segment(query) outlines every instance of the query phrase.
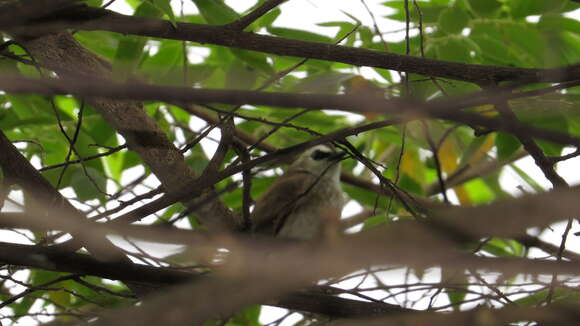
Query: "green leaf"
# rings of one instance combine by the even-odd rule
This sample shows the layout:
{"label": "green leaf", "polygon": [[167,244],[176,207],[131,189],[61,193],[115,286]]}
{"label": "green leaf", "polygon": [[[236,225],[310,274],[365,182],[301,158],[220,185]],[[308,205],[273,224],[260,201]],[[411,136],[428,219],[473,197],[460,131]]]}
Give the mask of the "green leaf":
{"label": "green leaf", "polygon": [[232,326],[236,325],[243,326],[262,326],[259,322],[259,318],[261,310],[261,305],[252,305],[235,314],[225,326]]}
{"label": "green leaf", "polygon": [[10,60],[6,58],[0,58],[0,73],[8,75],[18,75],[19,73],[17,62],[14,60]]}
{"label": "green leaf", "polygon": [[104,164],[106,167],[108,173],[112,179],[116,181],[120,181],[123,173],[123,165],[125,161],[125,156],[128,154],[124,151],[120,151],[107,156],[104,159]]}
{"label": "green leaf", "polygon": [[492,202],[496,197],[494,193],[483,180],[479,179],[474,180],[470,181],[465,184],[465,189],[469,192],[469,197],[475,205],[486,204]]}
{"label": "green leaf", "polygon": [[16,315],[18,316],[22,315],[26,315],[29,311],[33,304],[36,302],[37,298],[30,296],[25,296],[25,297],[21,299],[10,305],[9,306],[13,311],[15,316]]}
{"label": "green leaf", "polygon": [[85,167],[86,171],[79,167],[80,168],[76,168],[72,176],[71,185],[75,191],[79,200],[86,201],[93,199],[99,199],[104,201],[104,196],[103,192],[106,191],[106,177],[99,171],[90,167]]}
{"label": "green leaf", "polygon": [[225,87],[229,89],[252,89],[254,86],[258,77],[258,72],[253,68],[243,63],[234,61],[229,67],[226,74],[226,78]]}
{"label": "green leaf", "polygon": [[451,7],[444,10],[439,18],[439,27],[444,31],[450,34],[456,34],[461,32],[467,25],[470,18],[466,12],[462,9],[458,7]]}
{"label": "green leaf", "polygon": [[[579,293],[573,289],[562,287],[557,287],[553,289],[552,298],[552,303],[569,304],[575,305],[580,299],[580,293]],[[545,304],[548,293],[552,290],[548,289],[544,289],[524,297],[516,300],[514,300],[514,304],[525,306],[535,306]]]}
{"label": "green leaf", "polygon": [[479,16],[484,17],[494,17],[498,13],[502,6],[501,1],[495,0],[467,0],[467,2],[472,11]]}
{"label": "green leaf", "polygon": [[481,137],[474,137],[474,138],[470,140],[470,144],[468,146],[463,152],[461,156],[459,166],[462,167],[466,165],[469,160],[478,150],[485,141],[486,141],[487,137],[483,136],[483,137],[479,136]]}
{"label": "green leaf", "polygon": [[239,19],[239,14],[234,10],[223,2],[223,0],[192,0],[197,7],[199,11],[208,24],[217,25],[222,25],[234,22]]}
{"label": "green leaf", "polygon": [[563,13],[574,11],[578,9],[580,9],[580,2],[576,1],[566,1],[564,7],[559,11]]}
{"label": "green leaf", "polygon": [[186,157],[186,161],[192,170],[197,174],[201,174],[206,167],[209,161],[207,157],[199,144],[198,144],[188,151],[188,155]]}
{"label": "green leaf", "polygon": [[541,17],[537,25],[540,29],[547,31],[552,31],[559,32],[565,30],[576,34],[580,34],[580,23],[578,20],[561,16],[557,14],[545,14],[541,16]]}
{"label": "green leaf", "polygon": [[388,203],[388,199],[382,196],[379,196],[373,192],[360,188],[344,184],[343,185],[343,189],[347,194],[351,198],[356,201],[364,207],[374,207],[376,203],[377,207],[385,207]]}
{"label": "green leaf", "polygon": [[363,230],[371,229],[377,226],[383,225],[384,224],[390,221],[389,217],[385,215],[376,215],[378,216],[374,216],[367,218],[363,224]]}
{"label": "green leaf", "polygon": [[153,224],[156,225],[166,225],[165,223],[171,219],[171,218],[184,210],[185,208],[181,203],[177,203],[173,205],[172,205],[166,209],[165,210],[158,218]]}
{"label": "green leaf", "polygon": [[74,97],[68,96],[55,96],[53,99],[54,103],[57,105],[60,110],[66,113],[69,117],[73,117],[76,116],[75,111],[75,110],[79,108],[80,106],[78,102]]}
{"label": "green leaf", "polygon": [[530,186],[535,192],[540,193],[545,191],[545,190],[541,185],[536,182],[535,178],[532,177],[514,164],[510,164],[509,166]]}
{"label": "green leaf", "polygon": [[142,4],[143,0],[125,0],[125,4],[126,2],[131,8],[135,9],[140,5]]}
{"label": "green leaf", "polygon": [[373,43],[373,39],[374,35],[373,31],[369,28],[365,26],[362,26],[357,29],[357,33],[364,46],[367,46]]}
{"label": "green leaf", "polygon": [[87,31],[77,31],[74,36],[83,46],[110,60],[113,60],[117,51],[119,44],[119,40],[124,36],[110,32],[101,31],[97,32]]}
{"label": "green leaf", "polygon": [[[143,55],[143,51],[147,41],[144,37],[128,35],[122,37],[119,43],[113,63],[113,75],[118,80],[124,81],[129,79],[140,62]],[[154,6],[148,1],[141,3],[134,15],[139,17],[158,18],[162,16],[162,12]]]}
{"label": "green leaf", "polygon": [[513,135],[501,132],[498,132],[495,142],[497,148],[498,156],[498,161],[504,161],[510,158],[512,154],[513,154],[520,148],[521,144],[517,138]]}
{"label": "green leaf", "polygon": [[90,1],[86,1],[86,4],[93,7],[101,7],[103,3],[103,0],[88,0]]}
{"label": "green leaf", "polygon": [[202,83],[211,77],[214,72],[216,71],[217,67],[205,64],[191,65],[187,68],[188,72],[188,82],[196,84]]}
{"label": "green leaf", "polygon": [[159,9],[170,18],[171,21],[174,25],[175,27],[176,18],[173,12],[173,10],[170,4],[170,0],[147,0],[150,2],[157,8]]}
{"label": "green leaf", "polygon": [[510,12],[513,18],[521,18],[526,17],[532,15],[539,15],[548,12],[557,12],[563,9],[565,5],[568,0],[512,0],[506,3],[511,9]]}
{"label": "green leaf", "polygon": [[171,124],[167,121],[165,113],[160,110],[159,104],[155,103],[150,105],[154,108],[154,112],[153,117],[155,120],[160,129],[165,133],[169,135],[168,137],[170,141],[174,141],[174,135],[171,131]]}
{"label": "green leaf", "polygon": [[[176,86],[183,86],[183,45],[181,41],[166,40],[161,42],[158,51],[155,55],[148,57],[143,61],[141,70],[146,74],[153,83]],[[180,78],[176,78],[172,73],[175,68],[181,75]]]}
{"label": "green leaf", "polygon": [[[116,136],[116,131],[105,121],[101,119],[97,119],[93,120],[91,119],[90,123],[84,124],[83,129],[87,131],[88,136],[92,138],[96,144],[109,146],[113,147],[119,145]],[[96,154],[97,150],[93,148],[90,153]],[[89,143],[85,145],[89,148]]]}
{"label": "green leaf", "polygon": [[510,29],[506,29],[503,35],[507,45],[518,47],[517,52],[519,53],[520,59],[524,65],[528,66],[545,67],[545,53],[546,48],[545,41],[538,29],[534,26],[523,24],[513,24]]}
{"label": "green leaf", "polygon": [[51,125],[54,123],[54,119],[48,117],[30,118],[26,118],[22,119],[14,114],[13,109],[8,112],[0,112],[0,129],[4,131],[10,130],[19,127],[24,128],[37,126],[42,126]]}
{"label": "green leaf", "polygon": [[483,60],[482,63],[485,64],[499,65],[510,66],[518,66],[519,60],[512,52],[514,52],[506,48],[506,44],[495,38],[491,37],[487,34],[479,34],[470,36],[470,39],[476,43],[481,50],[479,54]]}
{"label": "green leaf", "polygon": [[[6,96],[7,100],[11,103],[12,109],[17,116],[21,118],[29,118],[50,117],[55,121],[54,115],[51,112],[52,110],[50,102],[46,98],[36,95],[7,94]],[[70,117],[66,116],[62,119],[66,121],[71,119]]]}
{"label": "green leaf", "polygon": [[[430,24],[437,23],[441,14],[444,10],[448,8],[449,4],[450,3],[446,2],[439,3],[436,1],[431,2],[419,2],[421,12],[421,16],[417,11],[414,5],[409,1],[409,11],[411,18],[412,22],[418,23],[420,16],[424,24]],[[387,18],[403,22],[407,21],[406,20],[406,16],[404,8],[404,1],[389,1],[387,2],[381,3],[385,6],[395,9],[397,11],[393,14],[384,17]]]}
{"label": "green leaf", "polygon": [[46,283],[63,276],[67,274],[63,273],[44,270],[32,270],[30,276],[30,282],[33,286],[37,286]]}
{"label": "green leaf", "polygon": [[135,36],[125,36],[121,39],[113,64],[113,74],[117,80],[124,81],[130,78],[142,57],[144,47],[146,43],[145,39]]}
{"label": "green leaf", "polygon": [[[274,73],[273,69],[268,61],[268,56],[262,53],[254,51],[242,50],[238,49],[230,48],[230,52],[234,54],[235,56],[251,66],[252,67],[266,74],[266,75],[270,75]],[[224,66],[224,63],[221,64]]]}
{"label": "green leaf", "polygon": [[454,270],[442,269],[442,274],[441,278],[443,283],[452,285],[452,287],[446,287],[445,292],[447,295],[454,311],[460,311],[461,306],[467,294],[467,284],[469,284],[469,280],[465,272]]}
{"label": "green leaf", "polygon": [[266,27],[270,27],[276,19],[280,16],[281,12],[280,8],[275,8],[264,15],[258,19],[250,25],[252,30],[257,30]]}
{"label": "green leaf", "polygon": [[[518,116],[522,122],[542,128],[559,132],[568,132],[568,119],[562,114],[558,113],[559,104],[555,103],[550,106],[547,105],[545,109],[549,109],[551,107],[554,109],[549,115],[545,114],[540,116],[534,115],[518,114]],[[547,141],[540,139],[536,139],[537,143],[548,156],[559,156],[564,147],[563,145]]]}
{"label": "green leaf", "polygon": [[522,257],[526,249],[521,244],[514,240],[497,238],[495,237],[486,242],[486,244],[481,249],[489,253],[498,257]]}
{"label": "green leaf", "polygon": [[398,186],[402,189],[414,194],[422,194],[423,192],[423,188],[421,184],[411,176],[405,173],[401,176]]}
{"label": "green leaf", "polygon": [[481,52],[476,43],[467,38],[460,36],[450,36],[450,37],[443,39],[438,43],[434,46],[438,59],[449,61],[461,62],[470,63],[474,61],[473,55]]}

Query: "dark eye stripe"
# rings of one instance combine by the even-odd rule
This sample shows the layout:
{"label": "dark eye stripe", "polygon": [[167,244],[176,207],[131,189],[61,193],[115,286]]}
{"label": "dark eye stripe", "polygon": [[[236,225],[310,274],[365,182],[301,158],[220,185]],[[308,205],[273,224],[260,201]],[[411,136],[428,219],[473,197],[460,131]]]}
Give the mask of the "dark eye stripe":
{"label": "dark eye stripe", "polygon": [[333,154],[330,152],[323,151],[319,150],[315,150],[311,155],[311,158],[315,160],[319,160],[327,158],[331,156]]}

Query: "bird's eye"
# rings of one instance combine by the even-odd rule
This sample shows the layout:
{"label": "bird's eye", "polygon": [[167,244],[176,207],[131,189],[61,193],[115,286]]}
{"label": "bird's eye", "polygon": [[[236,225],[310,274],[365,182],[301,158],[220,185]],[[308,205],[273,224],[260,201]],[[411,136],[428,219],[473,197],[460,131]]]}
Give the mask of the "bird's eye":
{"label": "bird's eye", "polygon": [[321,160],[329,157],[333,154],[330,152],[323,151],[319,150],[315,150],[311,155],[311,158],[315,160]]}

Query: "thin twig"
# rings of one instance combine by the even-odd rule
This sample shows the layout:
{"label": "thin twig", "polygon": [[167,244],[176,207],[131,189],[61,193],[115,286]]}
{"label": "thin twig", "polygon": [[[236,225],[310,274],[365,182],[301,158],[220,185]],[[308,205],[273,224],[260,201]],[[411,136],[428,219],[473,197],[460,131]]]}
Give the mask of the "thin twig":
{"label": "thin twig", "polygon": [[110,149],[109,151],[85,157],[81,159],[74,160],[61,163],[49,166],[48,166],[43,167],[37,170],[41,171],[41,172],[68,166],[69,165],[76,164],[89,161],[95,159],[108,156],[112,154],[127,148],[127,144],[125,144]]}
{"label": "thin twig", "polygon": [[267,0],[260,6],[248,14],[242,17],[238,20],[234,22],[225,25],[225,27],[234,29],[239,30],[243,30],[258,19],[267,13],[281,4],[287,0]]}
{"label": "thin twig", "polygon": [[439,156],[439,148],[435,143],[430,133],[428,124],[423,120],[421,120],[424,130],[426,140],[431,149],[433,156],[434,161],[437,174],[437,177],[443,198],[445,203],[450,204],[447,194],[447,190],[442,172],[442,168]]}

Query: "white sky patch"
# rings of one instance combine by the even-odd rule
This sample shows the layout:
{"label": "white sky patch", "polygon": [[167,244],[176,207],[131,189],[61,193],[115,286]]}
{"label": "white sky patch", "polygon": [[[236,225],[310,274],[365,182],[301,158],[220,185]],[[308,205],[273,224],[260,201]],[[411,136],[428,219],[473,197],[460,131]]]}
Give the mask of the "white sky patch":
{"label": "white sky patch", "polygon": [[188,45],[187,50],[187,57],[190,64],[199,64],[204,62],[206,57],[208,57],[211,51],[207,47],[197,46],[192,46],[190,41]]}
{"label": "white sky patch", "polygon": [[[566,177],[566,181],[571,185],[576,185],[580,184],[580,156],[560,162],[557,165],[557,172],[562,175]],[[566,155],[576,151],[572,148],[565,148],[562,155]]]}
{"label": "white sky patch", "polygon": [[541,17],[542,16],[536,15],[532,16],[528,16],[526,17],[526,21],[530,23],[535,23],[539,22],[539,21]]}
{"label": "white sky patch", "polygon": [[[219,143],[219,139],[221,139],[221,132],[219,128],[215,128],[207,135],[209,136],[200,141],[203,150],[207,157],[213,157],[213,156],[217,150]],[[211,138],[213,139],[208,139]]]}
{"label": "white sky patch", "polygon": [[120,0],[115,0],[111,5],[106,8],[110,10],[123,14],[127,15],[131,15],[133,13],[133,9],[124,1]]}
{"label": "white sky patch", "polygon": [[580,8],[575,10],[564,14],[566,17],[575,19],[580,20]]}
{"label": "white sky patch", "polygon": [[[117,246],[122,248],[127,251],[132,253],[139,254],[139,250],[134,246],[136,246],[148,254],[154,257],[161,258],[165,257],[171,254],[176,253],[183,249],[183,245],[179,245],[160,243],[154,243],[146,241],[142,241],[137,239],[126,239],[122,237],[118,236],[107,236],[107,238],[113,242]],[[143,263],[138,260],[133,260],[137,263]]]}
{"label": "white sky patch", "polygon": [[[504,169],[500,177],[500,183],[505,190],[516,195],[521,195],[523,190],[528,193],[535,193],[536,191],[528,185],[522,177],[514,170],[508,167],[509,168]],[[538,166],[534,162],[533,158],[527,156],[521,159],[520,159],[513,163],[517,167],[527,174],[544,189],[549,189],[552,187],[550,182],[545,177]]]}

